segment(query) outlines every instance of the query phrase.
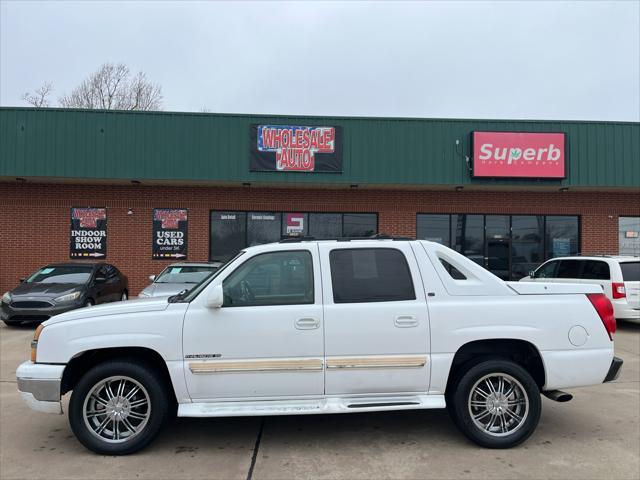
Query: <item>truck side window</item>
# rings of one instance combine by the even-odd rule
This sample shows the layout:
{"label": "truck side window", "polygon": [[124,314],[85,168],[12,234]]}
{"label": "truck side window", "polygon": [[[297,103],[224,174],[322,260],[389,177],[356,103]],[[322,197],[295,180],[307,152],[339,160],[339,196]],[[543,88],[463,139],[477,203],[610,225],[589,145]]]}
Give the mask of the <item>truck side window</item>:
{"label": "truck side window", "polygon": [[354,303],[399,301],[416,299],[411,273],[404,254],[400,250],[389,248],[364,248],[360,249],[338,249],[330,251],[330,263],[334,303]]}
{"label": "truck side window", "polygon": [[307,251],[285,251],[260,254],[248,259],[223,281],[224,307],[308,304],[314,303],[313,267],[311,253]]}

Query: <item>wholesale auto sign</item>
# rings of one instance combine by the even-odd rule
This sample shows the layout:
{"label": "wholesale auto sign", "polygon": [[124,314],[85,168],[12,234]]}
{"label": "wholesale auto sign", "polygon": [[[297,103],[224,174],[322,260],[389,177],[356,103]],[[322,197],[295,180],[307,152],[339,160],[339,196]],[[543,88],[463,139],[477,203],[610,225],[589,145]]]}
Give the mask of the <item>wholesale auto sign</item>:
{"label": "wholesale auto sign", "polygon": [[186,259],[188,254],[187,250],[188,216],[188,211],[185,209],[153,209],[153,244],[152,259]]}
{"label": "wholesale auto sign", "polygon": [[250,171],[283,171],[306,172],[342,172],[342,133],[340,127],[326,126],[257,125],[252,125],[250,131],[251,150],[250,155]]}
{"label": "wholesale auto sign", "polygon": [[565,133],[502,132],[486,132],[474,131],[473,136],[473,177],[508,177],[557,179],[565,177]]}
{"label": "wholesale auto sign", "polygon": [[107,212],[106,208],[71,208],[70,237],[70,258],[74,259],[79,258],[98,259],[102,259],[106,257],[107,240]]}

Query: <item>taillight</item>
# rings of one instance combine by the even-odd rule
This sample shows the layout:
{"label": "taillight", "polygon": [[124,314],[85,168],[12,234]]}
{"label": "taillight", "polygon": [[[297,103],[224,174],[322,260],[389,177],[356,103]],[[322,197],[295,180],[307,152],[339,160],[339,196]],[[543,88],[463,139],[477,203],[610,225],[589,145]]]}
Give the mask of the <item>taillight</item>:
{"label": "taillight", "polygon": [[616,321],[612,304],[605,294],[599,293],[595,294],[587,294],[588,298],[596,310],[603,323],[606,330],[609,336],[610,340],[613,340],[613,335],[616,330]]}
{"label": "taillight", "polygon": [[615,299],[626,298],[626,292],[624,283],[618,283],[614,282],[613,284],[612,282],[612,297]]}

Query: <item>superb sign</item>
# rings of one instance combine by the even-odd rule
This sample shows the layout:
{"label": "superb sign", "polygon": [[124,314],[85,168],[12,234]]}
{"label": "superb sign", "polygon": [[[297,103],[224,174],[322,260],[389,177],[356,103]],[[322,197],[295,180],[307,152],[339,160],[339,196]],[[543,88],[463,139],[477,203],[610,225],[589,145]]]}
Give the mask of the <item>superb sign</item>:
{"label": "superb sign", "polygon": [[481,132],[475,131],[473,135],[473,177],[511,177],[534,178],[565,178],[565,133],[487,132]]}
{"label": "superb sign", "polygon": [[255,171],[287,171],[310,172],[341,172],[342,168],[341,147],[341,132],[339,127],[325,126],[258,125],[252,125],[251,130],[251,159],[250,170]]}

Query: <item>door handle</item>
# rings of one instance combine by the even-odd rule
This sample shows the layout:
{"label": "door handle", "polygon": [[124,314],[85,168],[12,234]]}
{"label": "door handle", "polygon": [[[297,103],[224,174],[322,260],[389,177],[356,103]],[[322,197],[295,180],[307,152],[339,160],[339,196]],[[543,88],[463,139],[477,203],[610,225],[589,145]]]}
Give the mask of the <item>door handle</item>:
{"label": "door handle", "polygon": [[309,317],[305,318],[301,318],[295,321],[295,329],[305,330],[316,329],[320,327],[320,321],[316,318]]}
{"label": "door handle", "polygon": [[407,328],[414,327],[419,325],[419,320],[415,316],[411,315],[401,315],[396,317],[394,321],[394,325],[399,328]]}

